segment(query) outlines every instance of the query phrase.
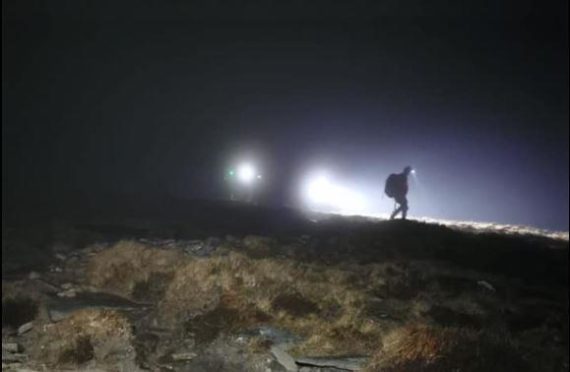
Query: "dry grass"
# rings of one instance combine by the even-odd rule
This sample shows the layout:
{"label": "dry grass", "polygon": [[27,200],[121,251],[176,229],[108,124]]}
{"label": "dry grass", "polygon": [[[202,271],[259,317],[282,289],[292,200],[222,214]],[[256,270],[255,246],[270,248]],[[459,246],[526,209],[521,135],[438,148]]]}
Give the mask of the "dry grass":
{"label": "dry grass", "polygon": [[453,370],[472,371],[496,370],[507,371],[522,371],[529,370],[529,366],[522,359],[516,345],[508,336],[503,334],[478,332],[466,329],[435,327],[422,324],[410,324],[393,331],[386,336],[382,349],[377,351],[366,371],[449,371]]}
{"label": "dry grass", "polygon": [[44,325],[39,329],[34,331],[37,341],[32,344],[39,346],[31,351],[37,359],[41,360],[51,366],[58,366],[62,365],[75,366],[93,361],[101,365],[107,364],[112,365],[128,365],[134,367],[135,351],[131,344],[133,337],[129,321],[118,312],[105,310],[82,310],[74,313],[68,318],[57,323]]}
{"label": "dry grass", "polygon": [[122,296],[131,297],[137,285],[147,282],[152,275],[173,273],[182,264],[187,260],[181,252],[154,248],[132,241],[120,241],[110,248],[98,253],[90,262],[87,273],[89,283],[94,286]]}
{"label": "dry grass", "polygon": [[[390,265],[378,264],[353,267],[349,265],[344,269],[280,258],[267,258],[253,259],[249,250],[241,254],[231,250],[227,255],[202,258],[182,257],[175,252],[161,250],[133,242],[123,241],[93,257],[89,269],[89,282],[98,287],[121,295],[133,297],[133,293],[139,285],[153,279],[158,274],[170,274],[158,304],[158,315],[162,326],[177,328],[183,326],[194,333],[204,332],[204,339],[209,341],[220,332],[227,332],[260,324],[270,324],[287,329],[304,337],[304,341],[295,346],[292,353],[317,356],[372,353],[380,347],[386,328],[368,315],[367,308],[371,286],[384,284]],[[250,248],[257,253],[265,251],[255,245],[267,246],[268,242],[260,239],[249,239]],[[202,318],[207,319],[212,326],[207,329],[199,325]],[[218,314],[225,314],[226,320],[220,321]]]}
{"label": "dry grass", "polygon": [[240,314],[238,323],[233,326],[245,326],[257,323],[261,320],[290,330],[306,337],[306,341],[297,346],[294,352],[315,355],[324,355],[368,352],[376,348],[380,340],[380,326],[365,316],[366,293],[352,284],[353,273],[307,264],[301,264],[285,259],[267,259],[253,260],[239,253],[231,253],[227,256],[195,259],[177,270],[160,305],[160,313],[165,324],[174,326],[195,315],[220,308],[231,309]]}
{"label": "dry grass", "polygon": [[[3,286],[3,322],[16,326],[35,317],[33,329],[19,338],[30,359],[54,370],[67,367],[79,369],[136,370],[134,345],[138,347],[140,364],[155,371],[172,353],[195,347],[200,357],[210,358],[214,349],[235,365],[243,359],[223,335],[234,332],[244,336],[252,354],[264,359],[273,339],[288,340],[290,332],[301,337],[290,352],[304,356],[338,356],[346,354],[372,355],[369,371],[528,371],[560,371],[568,369],[567,278],[567,244],[538,239],[515,238],[497,234],[470,235],[447,228],[414,222],[363,222],[332,218],[313,224],[273,228],[273,221],[283,225],[282,213],[257,214],[252,211],[233,215],[206,210],[207,223],[200,225],[193,221],[172,225],[116,226],[56,227],[54,233],[29,229],[3,237],[3,255],[10,259],[2,268],[14,273],[26,266],[37,271],[53,262],[49,248],[62,253],[100,239],[89,231],[96,230],[107,236],[133,236],[144,231],[144,235],[190,237],[261,232],[277,237],[249,236],[226,240],[207,258],[192,258],[178,250],[179,242],[167,249],[125,240],[105,249],[87,249],[79,253],[91,256],[86,281],[100,290],[155,304],[142,311],[128,312],[137,332],[122,314],[109,311],[80,311],[59,323],[49,324],[46,313],[53,289],[41,288],[43,280],[60,284],[81,275],[84,261],[70,260],[63,273],[42,272],[42,279]],[[257,332],[259,325],[273,326],[285,332]],[[478,281],[487,280],[497,291],[482,289]],[[297,229],[309,237],[292,236]]]}
{"label": "dry grass", "polygon": [[453,329],[437,328],[431,327],[424,325],[412,325],[392,332],[386,337],[382,354],[384,361],[411,361],[422,360],[429,364],[441,357],[446,351],[450,350],[461,336],[466,337],[471,335],[459,335],[457,330]]}
{"label": "dry grass", "polygon": [[[302,337],[292,350],[291,354],[308,356],[373,355],[369,370],[406,371],[447,371],[459,368],[463,371],[494,370],[497,365],[503,370],[526,370],[527,366],[520,357],[522,353],[508,335],[497,335],[485,322],[489,306],[499,309],[500,298],[492,294],[481,293],[479,288],[462,279],[453,282],[470,284],[453,297],[436,285],[444,267],[426,269],[413,261],[405,263],[390,262],[361,265],[352,264],[328,266],[317,263],[304,263],[291,259],[265,256],[268,241],[255,239],[245,251],[227,250],[223,254],[204,258],[193,258],[131,242],[122,242],[92,258],[89,274],[91,283],[107,290],[132,297],[137,286],[160,279],[164,282],[157,298],[157,319],[160,326],[184,330],[192,335],[198,343],[210,343],[220,335],[264,324],[286,329]],[[251,342],[252,351],[265,349],[268,345],[266,340],[260,339]],[[438,320],[450,318],[446,313],[455,316],[450,324]]]}

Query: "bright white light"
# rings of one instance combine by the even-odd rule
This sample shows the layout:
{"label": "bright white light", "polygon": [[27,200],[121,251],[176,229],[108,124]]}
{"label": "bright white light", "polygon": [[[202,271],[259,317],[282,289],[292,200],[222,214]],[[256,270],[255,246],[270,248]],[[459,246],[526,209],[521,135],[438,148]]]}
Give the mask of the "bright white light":
{"label": "bright white light", "polygon": [[336,204],[339,210],[343,212],[356,212],[364,210],[365,204],[364,197],[360,194],[354,191],[344,187],[338,186],[335,193],[336,195]]}
{"label": "bright white light", "polygon": [[333,210],[337,212],[346,213],[362,211],[366,205],[364,198],[361,194],[347,187],[332,181],[328,175],[321,173],[311,177],[305,184],[304,193],[304,200],[311,209],[322,210]]}
{"label": "bright white light", "polygon": [[312,179],[308,182],[306,194],[309,202],[317,204],[325,204],[329,202],[332,198],[334,194],[334,190],[332,185],[327,176],[323,174],[321,174]]}
{"label": "bright white light", "polygon": [[244,183],[248,184],[252,182],[255,178],[256,176],[256,171],[252,164],[246,163],[244,163],[239,166],[237,170],[237,175],[239,180]]}

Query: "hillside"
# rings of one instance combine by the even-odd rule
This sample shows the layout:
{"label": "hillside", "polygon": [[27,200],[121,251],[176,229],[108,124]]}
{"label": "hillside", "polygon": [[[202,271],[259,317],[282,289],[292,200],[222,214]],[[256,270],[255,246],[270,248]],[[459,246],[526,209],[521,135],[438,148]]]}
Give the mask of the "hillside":
{"label": "hillside", "polygon": [[564,371],[568,370],[568,234],[550,234],[532,230],[431,221],[387,221],[370,218],[308,214],[291,209],[266,208],[219,202],[163,203],[142,211],[134,207],[109,213],[91,211],[82,215],[35,218],[30,222],[4,223],[2,237],[2,301],[3,369],[61,370],[244,371],[351,371],[451,371]]}

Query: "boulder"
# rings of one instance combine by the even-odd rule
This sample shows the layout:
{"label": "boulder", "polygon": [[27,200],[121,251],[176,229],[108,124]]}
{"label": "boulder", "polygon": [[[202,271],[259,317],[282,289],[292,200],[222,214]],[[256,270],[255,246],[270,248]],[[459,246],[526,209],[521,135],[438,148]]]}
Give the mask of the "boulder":
{"label": "boulder", "polygon": [[18,335],[22,335],[30,331],[33,327],[33,322],[28,322],[22,325],[18,328]]}

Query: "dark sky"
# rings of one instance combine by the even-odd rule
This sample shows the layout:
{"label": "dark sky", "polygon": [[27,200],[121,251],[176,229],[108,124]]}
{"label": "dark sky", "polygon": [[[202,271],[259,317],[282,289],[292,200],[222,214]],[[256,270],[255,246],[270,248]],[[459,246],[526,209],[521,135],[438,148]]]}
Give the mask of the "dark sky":
{"label": "dark sky", "polygon": [[410,163],[418,169],[418,182],[410,193],[411,214],[443,218],[519,223],[567,230],[569,209],[568,14],[567,1],[478,1],[474,2],[374,1],[117,1],[3,0],[2,77],[2,199],[13,202],[32,197],[60,200],[79,192],[104,195],[118,192],[135,193],[151,197],[164,193],[185,197],[221,197],[223,170],[234,157],[251,153],[264,167],[270,201],[287,204],[300,175],[312,165],[326,166],[380,197],[384,177]]}

